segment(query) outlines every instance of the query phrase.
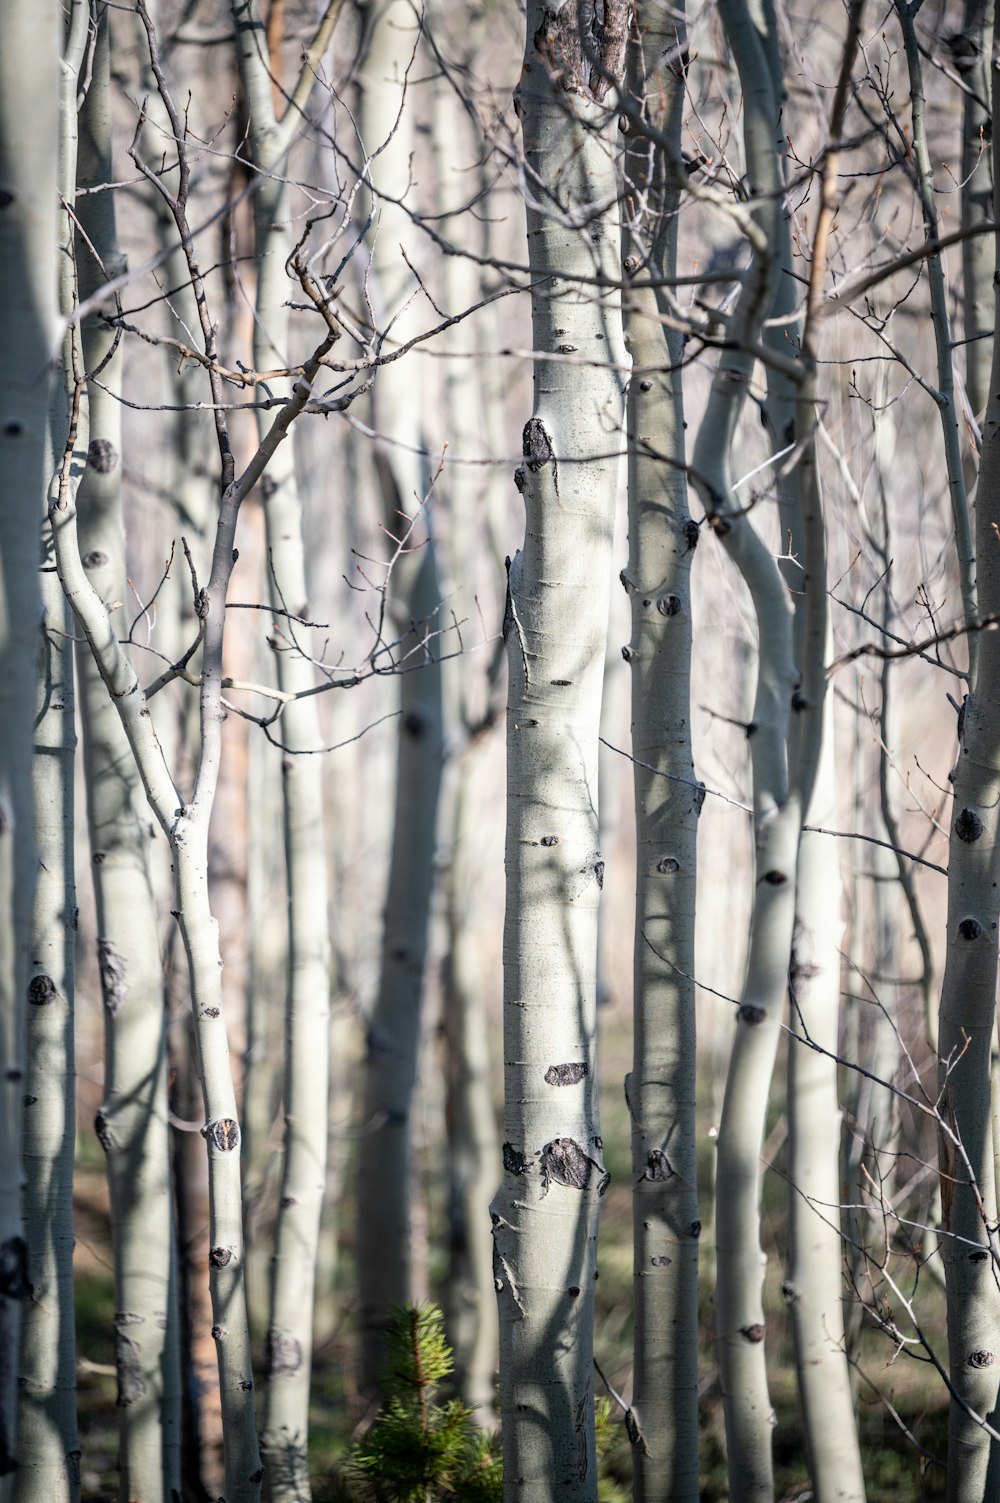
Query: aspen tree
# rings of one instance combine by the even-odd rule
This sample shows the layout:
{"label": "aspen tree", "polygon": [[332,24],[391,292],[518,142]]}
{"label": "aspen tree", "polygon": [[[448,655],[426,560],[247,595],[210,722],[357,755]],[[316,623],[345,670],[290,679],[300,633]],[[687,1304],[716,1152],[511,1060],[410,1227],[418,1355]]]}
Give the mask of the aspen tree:
{"label": "aspen tree", "polygon": [[620,278],[615,161],[617,83],[622,77],[629,7],[624,3],[546,6],[534,0],[527,7],[524,67],[518,94],[525,162],[534,349],[543,355],[579,357],[535,361],[533,413],[523,429],[523,464],[515,474],[526,512],[524,545],[509,564],[505,630],[509,665],[504,1002],[505,1111],[504,1178],[492,1206],[499,1315],[505,1498],[532,1503],[563,1497],[593,1503],[597,1495],[593,1423],[593,1307],[599,1201],[607,1186],[598,1115],[596,1060],[597,913],[605,866],[598,844],[598,743],[625,364],[619,302],[613,291]]}
{"label": "aspen tree", "polygon": [[[78,1498],[80,1483],[80,1454],[76,1409],[76,1358],[73,1285],[72,1183],[75,1134],[75,974],[76,908],[74,842],[75,691],[70,613],[52,565],[52,541],[47,509],[60,494],[77,486],[86,441],[87,409],[74,368],[79,362],[75,334],[64,336],[51,395],[45,488],[38,498],[42,611],[38,650],[33,772],[36,844],[38,856],[29,940],[29,971],[24,1098],[25,1218],[31,1298],[25,1306],[19,1366],[21,1462],[13,1491],[18,1503]],[[91,11],[84,0],[75,0],[67,11],[60,81],[58,292],[61,313],[68,314],[75,301],[74,227],[69,208],[75,194],[79,100],[89,56]]]}
{"label": "aspen tree", "polygon": [[[626,155],[627,205],[624,245],[626,335],[634,371],[628,394],[629,563],[622,577],[632,608],[632,636],[625,653],[632,671],[632,740],[637,851],[634,965],[634,1054],[626,1089],[632,1124],[633,1230],[635,1337],[632,1413],[640,1436],[632,1447],[636,1503],[698,1498],[698,1240],[701,1232],[696,1185],[694,933],[697,823],[704,792],[694,777],[690,733],[691,563],[699,534],[687,505],[680,334],[670,329],[665,289],[676,274],[680,151],[686,48],[683,10],[654,2],[637,6],[629,49],[628,88],[631,104]],[[643,132],[644,118],[651,122],[656,138]]]}
{"label": "aspen tree", "polygon": [[[164,991],[158,920],[150,858],[154,831],[128,741],[89,647],[81,641],[77,661],[92,872],[96,902],[98,958],[104,1006],[105,1080],[97,1130],[106,1158],[110,1196],[115,1285],[120,1499],[159,1503],[180,1491],[180,1376],[167,1113]],[[77,493],[80,547],[90,581],[117,622],[127,595],[122,497],[121,406],[122,353],[116,331],[96,309],[82,323],[82,361],[86,370],[102,373],[88,385],[89,425],[88,459]],[[82,110],[78,159],[79,225],[77,255],[80,296],[84,299],[125,269],[118,243],[113,193],[100,190],[112,181],[110,36],[106,9],[98,18],[89,90]]]}
{"label": "aspen tree", "polygon": [[[197,593],[196,608],[201,628],[200,748],[192,796],[181,797],[168,770],[150,718],[146,696],[108,618],[107,609],[90,584],[80,558],[74,497],[64,496],[51,511],[60,578],[121,717],[150,804],[170,843],[176,887],[176,916],[187,954],[204,1098],[211,1195],[210,1277],[222,1399],[227,1500],[231,1503],[256,1503],[263,1474],[257,1444],[252,1370],[243,1273],[242,1201],[239,1168],[240,1133],[222,1002],[218,929],[212,914],[208,885],[208,830],[219,771],[223,719],[222,660],[227,588],[237,558],[233,546],[240,507],[311,396],[312,383],[331,341],[326,337],[304,364],[288,398],[279,407],[248,466],[238,476],[229,437],[223,388],[217,360],[217,336],[187,218],[190,171],[185,149],[185,129],[160,64],[156,37],[143,0],[137,5],[149,38],[151,62],[176,147],[174,187],[136,152],[135,161],[169,206],[184,247],[198,311],[203,354],[211,391],[219,461],[219,502],[210,576]],[[172,668],[156,684],[171,678]]]}
{"label": "aspen tree", "polygon": [[0,1003],[0,1237],[0,1487],[7,1498],[19,1453],[17,1430],[17,1355],[28,1289],[27,1250],[22,1222],[22,1120],[25,1079],[24,1005],[29,976],[28,939],[35,868],[31,758],[39,622],[38,527],[48,444],[49,364],[56,335],[59,79],[62,9],[51,0],[16,0],[5,9],[3,45],[0,49],[0,318],[4,355],[0,365],[0,715]]}
{"label": "aspen tree", "polygon": [[776,1054],[793,939],[798,848],[803,817],[811,796],[821,744],[826,620],[825,545],[811,434],[815,419],[803,365],[774,350],[767,352],[767,367],[783,371],[797,387],[803,449],[799,463],[803,521],[801,550],[806,619],[800,662],[796,662],[792,601],[775,558],[732,493],[730,447],[756,358],[752,349],[773,306],[780,277],[783,204],[779,104],[769,54],[769,14],[739,0],[722,0],[719,10],[744,92],[744,141],[750,208],[736,211],[753,252],[733,317],[728,347],[717,368],[695,447],[691,474],[711,527],[742,575],[753,604],[759,639],[757,685],[748,733],[753,784],[755,881],[749,952],[719,1130],[716,1193],[716,1334],[724,1402],[731,1497],[741,1503],[765,1503],[773,1497],[771,1446],[773,1419],[767,1384],[762,1296],[764,1257],[760,1243],[760,1156],[769,1088]]}
{"label": "aspen tree", "polygon": [[[366,1021],[364,1116],[367,1125],[358,1156],[358,1277],[362,1332],[361,1372],[364,1389],[374,1392],[384,1375],[386,1322],[391,1305],[414,1300],[416,1275],[411,1234],[412,1162],[410,1151],[411,1117],[421,1033],[421,1007],[435,869],[437,818],[443,748],[441,667],[431,623],[441,603],[435,543],[425,504],[430,479],[421,457],[422,411],[411,364],[403,358],[378,370],[374,384],[375,464],[386,534],[398,544],[387,581],[387,622],[399,638],[398,658],[407,657],[400,689],[392,835],[377,993]],[[365,6],[370,41],[362,84],[360,122],[371,182],[373,223],[367,276],[374,319],[396,345],[413,332],[412,296],[418,285],[403,255],[415,255],[411,225],[414,202],[411,159],[415,144],[413,69],[422,24],[408,0]]]}
{"label": "aspen tree", "polygon": [[[309,1499],[307,1455],[315,1272],[327,1157],[330,961],[328,932],[327,855],[324,822],[320,725],[314,696],[288,702],[281,719],[283,809],[288,901],[288,989],[286,1007],[284,1094],[285,1137],[277,1237],[273,1261],[267,1344],[267,1393],[262,1443],[272,1499]],[[293,249],[286,162],[341,8],[341,0],[330,0],[305,55],[302,69],[279,118],[274,109],[272,82],[274,66],[254,0],[235,0],[233,6],[242,82],[247,99],[253,160],[262,177],[254,202],[256,270],[254,361],[258,369],[289,363],[288,261]],[[261,487],[266,524],[271,602],[276,609],[309,618],[302,510],[291,444],[276,453]],[[279,689],[292,696],[314,687],[315,671],[303,653],[288,647],[275,653]],[[268,418],[261,412],[258,433],[265,439]],[[290,383],[276,388],[289,396]]]}
{"label": "aspen tree", "polygon": [[[789,1143],[789,1252],[783,1294],[790,1309],[798,1384],[812,1482],[821,1503],[841,1499],[863,1503],[865,1491],[850,1375],[845,1354],[841,1231],[835,1210],[840,1192],[839,1104],[836,1058],[839,1036],[842,881],[837,843],[812,829],[801,831],[796,875],[795,918],[789,977],[791,1028],[787,1068],[787,1104]],[[837,167],[863,8],[862,0],[854,0],[848,11],[847,34],[831,110],[830,139],[821,168],[816,227],[805,311],[798,314],[799,288],[794,278],[788,210],[783,211],[774,248],[782,263],[770,323],[762,337],[776,354],[799,346],[802,377],[795,382],[778,367],[768,368],[764,415],[773,452],[777,453],[794,438],[802,447],[801,461],[777,483],[780,535],[789,542],[780,566],[794,609],[793,637],[796,663],[808,674],[829,650],[829,626],[818,639],[817,594],[827,590],[815,450],[817,414],[809,404],[816,401],[817,305],[826,265],[826,244],[839,203]],[[800,810],[805,824],[837,827],[833,697],[827,693],[820,714],[821,743],[812,791]],[[764,41],[777,102],[786,98],[774,12],[766,5]],[[797,759],[801,716],[794,716],[789,728],[789,757]],[[785,129],[778,121],[776,149],[785,161]]]}
{"label": "aspen tree", "polygon": [[[977,1420],[997,1426],[1000,1415],[1000,1317],[997,1310],[995,1272],[999,1257],[996,1230],[996,1186],[991,1117],[991,1052],[994,1044],[997,965],[997,811],[1000,806],[1000,645],[996,631],[975,632],[976,622],[1000,613],[1000,569],[994,524],[1000,487],[1000,356],[995,285],[993,354],[983,431],[975,513],[975,598],[966,608],[970,635],[968,691],[958,718],[958,755],[951,776],[954,792],[948,862],[947,953],[940,1000],[938,1043],[942,1121],[941,1137],[942,1239],[948,1299],[949,1362],[953,1394],[950,1409],[947,1495],[951,1503],[972,1503],[991,1495],[999,1445]],[[920,144],[922,97],[912,19],[899,11],[909,61],[914,133],[925,217],[933,207],[929,157]],[[934,310],[936,340],[942,353],[938,379],[942,424],[950,425],[954,418],[941,366],[948,343],[947,308]],[[1000,208],[997,191],[1000,146],[995,133],[991,144],[994,220]],[[946,450],[952,502],[959,500],[961,478]],[[993,117],[1000,105],[996,67],[991,70]],[[955,515],[961,569],[963,564],[961,516]]]}

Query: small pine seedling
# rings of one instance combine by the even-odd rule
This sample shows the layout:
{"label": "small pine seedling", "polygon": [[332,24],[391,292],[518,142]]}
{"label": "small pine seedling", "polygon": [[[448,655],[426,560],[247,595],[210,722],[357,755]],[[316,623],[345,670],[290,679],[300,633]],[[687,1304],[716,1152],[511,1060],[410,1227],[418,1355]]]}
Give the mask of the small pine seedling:
{"label": "small pine seedling", "polygon": [[452,1353],[445,1340],[441,1310],[433,1305],[397,1308],[391,1313],[388,1334],[390,1354],[385,1384],[387,1397],[369,1430],[353,1448],[347,1471],[349,1495],[357,1503],[492,1503],[502,1503],[502,1466],[494,1441],[475,1426],[471,1410],[457,1400],[436,1404],[436,1390],[453,1369]]}

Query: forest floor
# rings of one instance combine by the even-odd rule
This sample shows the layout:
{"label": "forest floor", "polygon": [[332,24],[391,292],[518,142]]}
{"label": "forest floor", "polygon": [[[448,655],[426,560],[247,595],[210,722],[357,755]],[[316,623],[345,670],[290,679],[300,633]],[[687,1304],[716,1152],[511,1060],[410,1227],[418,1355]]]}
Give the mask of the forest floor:
{"label": "forest floor", "polygon": [[[925,1356],[900,1346],[866,1316],[858,1322],[858,1412],[869,1502],[944,1499],[947,1401],[942,1382]],[[117,1495],[113,1293],[107,1193],[98,1152],[81,1132],[75,1193],[77,1329],[83,1499],[112,1501]],[[630,1396],[631,1298],[631,1227],[627,1112],[620,1083],[628,1067],[625,1019],[608,1017],[602,1054],[604,1089],[602,1128],[611,1183],[602,1210],[596,1348],[602,1371],[619,1394]],[[764,1235],[769,1248],[766,1288],[771,1396],[776,1416],[774,1443],[776,1499],[783,1503],[811,1497],[795,1378],[790,1324],[781,1293],[787,1187],[780,1173],[781,1103],[772,1112],[775,1171],[764,1178]],[[317,1345],[311,1447],[315,1503],[330,1503],[339,1498],[339,1471],[352,1437],[366,1417],[355,1390],[350,1246],[338,1262],[340,1328]],[[711,1284],[711,1221],[706,1213],[703,1237],[702,1350],[702,1499],[719,1503],[727,1497],[722,1409],[713,1351]],[[614,1425],[617,1436],[602,1459],[601,1503],[625,1503],[630,1495],[631,1461],[623,1424]],[[943,1296],[938,1285],[925,1275],[919,1285],[921,1322],[939,1358],[946,1360]],[[702,1129],[702,1203],[708,1203],[713,1148],[707,1118]],[[900,1253],[894,1263],[895,1276],[906,1285],[906,1256]],[[429,1271],[431,1290],[445,1270],[435,1266],[432,1244]],[[859,1306],[847,1306],[848,1318],[860,1316]]]}

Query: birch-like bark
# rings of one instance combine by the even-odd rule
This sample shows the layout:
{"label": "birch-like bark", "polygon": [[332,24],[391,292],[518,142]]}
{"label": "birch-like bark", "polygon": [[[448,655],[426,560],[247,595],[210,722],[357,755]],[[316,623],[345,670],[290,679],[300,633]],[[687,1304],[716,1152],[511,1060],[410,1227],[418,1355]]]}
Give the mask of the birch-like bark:
{"label": "birch-like bark", "polygon": [[612,289],[621,277],[614,147],[617,130],[613,81],[622,75],[629,6],[565,3],[557,10],[531,0],[519,97],[527,184],[534,348],[544,355],[573,354],[578,361],[539,360],[534,367],[534,410],[523,431],[524,463],[514,475],[527,510],[524,545],[509,565],[505,625],[509,669],[504,998],[505,1113],[504,1178],[492,1205],[495,1279],[499,1310],[505,1499],[536,1503],[563,1497],[590,1503],[597,1497],[593,1426],[593,1305],[599,1201],[607,1186],[598,1113],[596,1058],[597,912],[605,865],[598,846],[598,743],[626,355],[616,299],[593,282]]}
{"label": "birch-like bark", "polygon": [[[173,190],[146,164],[141,164],[170,208],[186,250],[212,392],[221,481],[211,572],[196,601],[203,632],[200,692],[201,750],[192,797],[182,800],[167,769],[151,721],[145,695],[118,640],[104,604],[91,586],[80,557],[74,498],[68,493],[52,511],[59,575],[120,715],[149,801],[170,842],[176,887],[176,916],[187,956],[203,1089],[211,1196],[210,1280],[222,1395],[227,1503],[256,1503],[263,1474],[257,1445],[252,1368],[243,1279],[242,1201],[239,1166],[240,1134],[222,1003],[221,959],[208,891],[208,832],[221,755],[222,663],[226,592],[236,559],[233,543],[240,507],[307,402],[327,340],[306,363],[286,403],[279,409],[250,463],[237,478],[226,422],[224,393],[215,363],[217,331],[211,317],[186,215],[191,170],[181,149]],[[137,5],[147,31],[153,69],[178,147],[184,142],[184,128],[160,66],[155,34],[142,0]]]}
{"label": "birch-like bark", "polygon": [[[971,1418],[966,1406],[996,1427],[1000,1418],[1000,1319],[996,1298],[996,1197],[991,1124],[991,1047],[994,1035],[997,964],[998,810],[1000,806],[1000,648],[995,631],[981,634],[978,668],[960,714],[958,758],[952,776],[954,799],[949,850],[947,955],[940,1002],[938,1045],[944,1121],[949,1131],[941,1136],[942,1240],[947,1285],[950,1376],[957,1393],[950,1406],[947,1493],[950,1503],[972,1503],[990,1495],[1000,1461],[997,1443]],[[1000,563],[994,526],[1000,502],[1000,341],[996,337],[997,306],[995,301],[993,354],[976,501],[976,555],[980,612],[991,617],[1000,610]],[[1000,141],[993,135],[994,218],[1000,206],[997,193]],[[994,54],[992,102],[995,116],[1000,100]],[[958,1158],[951,1134],[963,1145]]]}
{"label": "birch-like bark", "polygon": [[[836,840],[804,830],[800,837],[796,880],[794,937],[790,959],[791,1031],[787,1069],[789,1157],[789,1254],[783,1293],[790,1310],[804,1432],[815,1493],[822,1503],[840,1499],[863,1503],[865,1487],[845,1342],[841,1231],[836,1207],[840,1198],[840,1115],[836,1058],[839,1039],[842,881]],[[794,610],[793,639],[799,674],[823,702],[814,714],[795,714],[788,729],[791,776],[801,778],[803,820],[809,824],[836,828],[837,792],[832,696],[823,696],[823,662],[829,647],[823,602],[827,587],[823,516],[816,458],[815,364],[817,345],[814,310],[826,264],[826,243],[837,202],[836,165],[864,4],[857,0],[850,7],[823,168],[804,320],[799,312],[800,290],[794,275],[788,212],[782,212],[774,248],[781,266],[770,323],[762,339],[776,355],[798,344],[802,371],[796,381],[778,367],[768,368],[765,419],[774,453],[796,439],[802,447],[801,461],[777,483],[780,535],[789,541],[780,565]],[[763,39],[777,102],[786,98],[773,6],[765,0]],[[784,179],[785,137],[779,122],[776,145]],[[803,743],[812,735],[822,742],[810,752]]]}
{"label": "birch-like bark", "polygon": [[[383,1377],[385,1324],[390,1305],[412,1300],[419,1273],[413,1249],[411,1115],[421,1031],[421,1006],[435,868],[436,834],[443,745],[442,672],[434,643],[421,650],[421,637],[433,631],[440,600],[435,544],[419,504],[427,489],[426,465],[414,451],[421,446],[421,403],[411,364],[402,359],[379,370],[373,393],[374,421],[380,437],[375,456],[387,533],[406,540],[388,578],[388,620],[401,640],[398,657],[410,656],[400,686],[394,819],[377,996],[368,1018],[363,1113],[366,1126],[358,1157],[358,1277],[362,1340],[361,1373],[364,1389],[374,1392]],[[400,343],[413,331],[414,310],[406,308],[417,284],[400,251],[415,252],[408,208],[412,206],[411,154],[415,146],[414,104],[409,97],[418,32],[416,14],[406,0],[369,7],[372,31],[363,87],[361,121],[366,151],[380,153],[371,168],[372,210],[378,225],[370,247],[369,285],[377,320]]]}
{"label": "birch-like bark", "polygon": [[632,740],[637,854],[634,965],[634,1053],[626,1088],[632,1123],[634,1340],[633,1415],[640,1436],[633,1442],[634,1498],[641,1503],[698,1499],[698,1240],[701,1232],[696,1183],[696,1067],[694,955],[697,826],[703,793],[694,776],[690,731],[691,606],[690,571],[699,532],[688,511],[681,379],[682,339],[663,322],[665,286],[676,272],[678,190],[674,165],[680,158],[686,36],[682,10],[653,3],[638,6],[629,51],[628,90],[637,108],[671,144],[670,156],[631,122],[626,155],[628,214],[624,242],[626,271],[640,283],[625,294],[626,336],[635,373],[628,390],[629,563],[622,577],[632,608],[632,636],[625,653],[632,671]]}
{"label": "birch-like bark", "polygon": [[[76,657],[105,1028],[105,1081],[96,1130],[105,1151],[110,1195],[115,1284],[120,1503],[136,1497],[154,1503],[180,1493],[180,1382],[166,1091],[165,1013],[159,931],[150,860],[153,832],[129,744],[92,654],[83,643]],[[115,333],[101,315],[90,315],[82,327],[83,365],[102,374],[87,390],[90,416],[88,462],[78,488],[79,534],[85,567],[96,591],[113,611],[128,597],[121,487],[121,349],[113,350]],[[82,111],[78,164],[78,186],[92,190],[113,181],[109,31],[107,10],[98,17],[88,94]],[[113,193],[91,191],[77,201],[82,236],[77,247],[81,299],[125,269],[117,240]]]}
{"label": "birch-like bark", "polygon": [[749,953],[717,1142],[716,1215],[717,1274],[715,1304],[718,1355],[724,1402],[731,1497],[741,1503],[766,1503],[773,1495],[771,1444],[773,1421],[766,1374],[762,1296],[764,1256],[760,1243],[760,1158],[767,1102],[779,1035],[793,931],[798,840],[802,817],[802,789],[790,783],[788,763],[789,717],[798,680],[792,645],[792,605],[775,559],[745,515],[740,515],[731,489],[730,444],[754,363],[746,346],[756,338],[772,304],[780,262],[782,186],[777,140],[779,113],[764,45],[742,0],[723,0],[719,8],[744,90],[744,144],[752,197],[757,206],[748,229],[754,254],[735,313],[734,350],[720,361],[695,447],[692,478],[705,507],[709,525],[721,539],[749,589],[758,625],[759,659],[750,748],[753,783],[755,882]]}
{"label": "birch-like bark", "polygon": [[[826,621],[825,543],[815,455],[815,352],[804,333],[802,363],[773,348],[767,355],[767,372],[782,372],[796,389],[794,438],[801,447],[797,483],[800,497],[802,625],[793,641],[793,604],[777,563],[734,500],[728,453],[753,366],[752,348],[773,305],[782,267],[783,213],[781,94],[773,13],[728,0],[719,7],[744,92],[744,138],[751,211],[744,224],[753,254],[730,330],[735,350],[720,361],[696,444],[692,474],[710,523],[741,572],[758,618],[759,662],[754,711],[748,731],[752,766],[756,873],[749,956],[718,1137],[716,1326],[725,1411],[731,1498],[762,1503],[772,1497],[771,1414],[764,1357],[763,1256],[760,1245],[760,1154],[791,951],[801,824],[812,794],[822,739]],[[817,233],[808,302],[816,301],[824,263]]]}
{"label": "birch-like bark", "polygon": [[22,1317],[28,1295],[27,1250],[22,1221],[22,1123],[24,1094],[24,1002],[28,978],[28,938],[36,863],[33,832],[32,745],[39,620],[38,527],[48,445],[49,367],[56,330],[56,254],[58,235],[58,114],[62,11],[52,0],[16,0],[5,9],[3,45],[0,49],[0,327],[3,343],[0,377],[0,719],[0,981],[0,1199],[0,1485],[6,1498],[17,1461],[18,1360]]}
{"label": "birch-like bark", "polygon": [[[289,701],[280,720],[285,854],[288,901],[288,949],[284,1089],[285,1140],[267,1342],[267,1390],[262,1441],[271,1498],[307,1500],[310,1496],[307,1456],[315,1272],[327,1157],[330,965],[326,843],[324,825],[322,742],[316,697]],[[254,0],[236,0],[234,8],[241,76],[248,103],[253,158],[263,178],[255,199],[256,292],[254,358],[258,369],[289,363],[289,284],[286,264],[293,245],[287,190],[287,155],[341,5],[330,3],[310,48],[299,80],[280,120],[274,114],[271,61]],[[273,459],[261,489],[266,523],[271,605],[308,619],[302,500],[296,479],[293,447],[287,444]],[[314,688],[315,673],[305,654],[290,649],[274,653],[279,688],[290,696]],[[260,436],[265,436],[267,420],[261,413]]]}
{"label": "birch-like bark", "polygon": [[[991,219],[993,194],[990,143],[992,120],[990,112],[990,72],[987,63],[992,45],[994,10],[993,0],[965,0],[962,30],[951,35],[952,61],[967,87],[963,95],[961,162],[961,228],[969,232]],[[994,257],[991,236],[972,232],[962,242],[963,295],[962,300],[965,347],[965,384],[972,416],[982,415],[987,402],[993,327],[991,291]]]}
{"label": "birch-like bark", "polygon": [[[81,444],[86,447],[86,414],[74,378],[75,336],[65,337],[51,395],[46,483],[37,505],[36,532],[40,529],[42,615],[38,643],[33,772],[36,846],[38,857],[29,936],[24,1104],[25,1226],[31,1299],[25,1304],[19,1368],[19,1422],[21,1460],[13,1492],[18,1503],[48,1503],[79,1498],[80,1451],[77,1427],[73,1274],[72,1182],[75,1133],[75,954],[74,769],[76,741],[71,615],[52,566],[52,542],[47,508],[62,486],[75,487],[79,477]],[[89,45],[90,6],[76,0],[68,11],[60,80],[58,294],[61,313],[67,313],[74,303],[74,226],[68,210],[75,194],[79,96]]]}

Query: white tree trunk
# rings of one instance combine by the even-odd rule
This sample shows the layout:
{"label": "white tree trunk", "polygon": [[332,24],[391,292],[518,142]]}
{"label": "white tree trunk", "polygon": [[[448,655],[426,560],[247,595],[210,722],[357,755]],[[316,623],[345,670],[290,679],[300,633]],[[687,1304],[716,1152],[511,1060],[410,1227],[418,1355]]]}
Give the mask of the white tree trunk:
{"label": "white tree trunk", "polygon": [[[180,1491],[180,1375],[166,1089],[165,1009],[159,931],[150,860],[154,835],[131,749],[91,652],[81,643],[77,660],[90,844],[105,1025],[105,1079],[97,1131],[105,1151],[110,1194],[115,1283],[120,1499],[159,1503]],[[78,491],[80,545],[91,584],[111,607],[127,598],[121,455],[121,350],[113,351],[115,333],[99,315],[86,319],[82,332],[83,364],[102,375],[88,390],[90,416],[88,460]],[[91,190],[112,181],[110,45],[107,12],[99,20],[88,95],[81,115],[78,183]],[[79,200],[78,217],[88,243],[78,240],[78,274],[82,299],[125,268],[116,235],[114,199],[110,192],[91,192]]]}
{"label": "white tree trunk", "polygon": [[[701,1226],[697,1201],[694,947],[697,823],[704,792],[694,777],[690,735],[691,563],[699,533],[688,512],[681,379],[682,339],[660,319],[668,311],[662,287],[676,272],[678,190],[675,163],[679,160],[683,97],[683,15],[651,3],[636,11],[638,37],[630,44],[629,95],[639,117],[628,122],[626,272],[633,283],[626,296],[626,331],[634,372],[628,394],[629,564],[622,577],[632,608],[632,637],[625,653],[632,669],[632,736],[637,852],[634,963],[634,1053],[626,1090],[632,1124],[635,1351],[632,1409],[639,1434],[633,1441],[635,1503],[695,1500],[699,1497],[698,1438],[698,1249]],[[672,144],[670,155],[642,132],[641,117]]]}
{"label": "white tree trunk", "polygon": [[[45,492],[38,499],[36,529],[40,529],[42,617],[38,644],[33,781],[38,868],[31,915],[24,1098],[25,1224],[32,1298],[25,1307],[19,1370],[21,1461],[13,1492],[19,1503],[76,1499],[80,1494],[80,1455],[76,1411],[76,1365],[73,1278],[72,1182],[75,1134],[75,954],[74,771],[76,740],[71,616],[52,566],[52,540],[47,511],[63,483],[73,488],[78,483],[82,448],[86,448],[86,404],[77,405],[70,335],[64,341],[51,399]],[[59,192],[63,205],[59,223],[58,295],[61,313],[68,313],[74,302],[73,252],[74,226],[67,207],[75,194],[79,89],[88,51],[90,14],[88,5],[75,0],[67,15],[60,84]],[[62,475],[66,446],[73,452],[67,473]]]}
{"label": "white tree trunk", "polygon": [[519,94],[527,184],[534,348],[541,354],[579,357],[535,362],[533,413],[523,432],[524,463],[515,476],[527,509],[524,545],[509,566],[505,625],[509,670],[506,868],[507,894],[504,946],[505,1174],[493,1204],[495,1276],[499,1309],[505,1498],[533,1503],[559,1498],[591,1503],[597,1496],[593,1427],[593,1306],[599,1200],[607,1186],[599,1124],[596,1064],[596,970],[598,902],[605,869],[598,843],[598,743],[626,355],[614,287],[620,276],[612,84],[623,68],[628,6],[565,3],[556,11],[534,1],[528,6],[525,63]]}
{"label": "white tree trunk", "polygon": [[3,44],[0,51],[0,322],[3,344],[0,377],[0,715],[4,729],[0,739],[0,1140],[5,1145],[0,1160],[0,1488],[6,1498],[17,1460],[18,1355],[22,1316],[28,1292],[27,1249],[22,1226],[22,1142],[25,996],[28,979],[28,938],[36,860],[33,835],[31,754],[40,607],[38,576],[38,529],[48,442],[49,371],[56,326],[57,171],[61,7],[49,0],[17,0],[5,9]]}
{"label": "white tree trunk", "polygon": [[[330,961],[326,842],[324,824],[322,741],[315,696],[289,702],[277,727],[282,746],[284,833],[288,902],[289,967],[286,1012],[284,1090],[285,1138],[277,1237],[273,1263],[267,1347],[268,1387],[262,1440],[271,1498],[307,1500],[310,1496],[307,1454],[315,1273],[327,1157]],[[272,66],[254,0],[234,2],[241,74],[248,102],[254,161],[264,177],[255,202],[257,280],[254,353],[256,368],[290,364],[287,260],[293,245],[286,181],[288,148],[302,120],[298,87],[279,122],[275,116],[272,93]],[[273,459],[262,487],[267,534],[270,597],[274,609],[309,618],[302,503],[296,479],[293,447],[287,444]],[[306,656],[287,645],[275,654],[279,688],[292,696],[315,687],[315,671]],[[328,6],[302,75],[308,83],[327,42],[337,7]],[[282,635],[297,642],[306,630],[287,619]],[[261,413],[260,434],[266,433],[267,416]],[[287,396],[288,382],[275,386]]]}

